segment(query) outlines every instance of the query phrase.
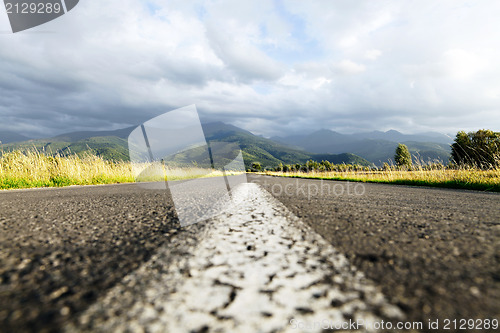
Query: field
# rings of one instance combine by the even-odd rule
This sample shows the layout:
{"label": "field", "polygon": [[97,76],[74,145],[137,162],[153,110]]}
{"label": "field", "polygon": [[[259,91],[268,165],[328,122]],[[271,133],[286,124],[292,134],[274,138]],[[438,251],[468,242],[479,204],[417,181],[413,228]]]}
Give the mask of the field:
{"label": "field", "polygon": [[[96,155],[91,154],[63,156],[54,156],[43,154],[33,149],[23,152],[17,151],[4,153],[0,158],[0,189],[32,188],[43,187],[57,187],[73,185],[88,185],[126,183],[136,182],[135,176],[138,168],[144,170],[145,166],[122,161],[108,161]],[[174,180],[205,177],[212,177],[223,176],[222,172],[193,167],[189,168],[169,168],[165,170],[161,167],[161,173],[156,172],[140,179],[146,181],[161,181],[165,179],[164,174],[168,175],[168,180]],[[154,170],[159,168],[151,168]]]}
{"label": "field", "polygon": [[453,188],[467,189],[500,192],[500,169],[488,170],[482,170],[471,168],[465,168],[451,169],[443,167],[439,169],[429,170],[422,168],[412,171],[400,170],[393,168],[388,170],[368,171],[358,171],[354,170],[338,171],[311,171],[307,172],[303,171],[283,172],[267,171],[266,174],[276,176],[338,180],[381,183],[408,185],[427,186]]}
{"label": "field", "polygon": [[[30,188],[41,187],[57,187],[73,185],[89,185],[123,183],[128,183],[137,181],[161,181],[165,179],[172,180],[223,176],[222,172],[197,167],[183,168],[165,168],[158,164],[152,166],[134,164],[124,161],[110,161],[93,154],[62,156],[53,156],[44,154],[34,149],[23,152],[17,151],[4,153],[0,158],[0,189]],[[266,174],[276,176],[354,181],[456,188],[500,192],[500,169],[482,170],[471,168],[452,169],[444,167],[430,170],[420,167],[412,171],[400,170],[394,167],[384,170],[369,170],[369,168],[346,168],[339,171],[321,171],[317,170],[301,171],[267,171]],[[147,170],[139,178],[135,177],[143,170]]]}

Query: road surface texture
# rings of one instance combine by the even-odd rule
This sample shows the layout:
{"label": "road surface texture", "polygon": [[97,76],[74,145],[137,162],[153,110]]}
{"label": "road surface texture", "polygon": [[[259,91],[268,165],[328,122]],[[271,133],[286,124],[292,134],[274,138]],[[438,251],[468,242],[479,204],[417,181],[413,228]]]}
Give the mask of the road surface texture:
{"label": "road surface texture", "polygon": [[171,249],[182,245],[173,243],[163,247],[153,258],[138,270],[130,275],[81,315],[77,323],[68,327],[66,332],[118,332],[144,330],[152,332],[293,332],[295,327],[328,319],[341,324],[352,320],[368,324],[359,331],[373,332],[369,323],[379,322],[384,319],[402,320],[404,316],[398,308],[388,303],[378,289],[349,263],[346,258],[296,218],[282,205],[255,184],[243,184],[232,195],[239,202],[206,224],[205,233],[196,248],[185,247],[184,255],[172,260]]}
{"label": "road surface texture", "polygon": [[260,184],[282,202],[286,207],[347,257],[350,262],[381,287],[389,302],[401,308],[407,316],[407,320],[426,321],[431,318],[446,319],[500,319],[500,197],[498,193],[375,184],[364,184],[364,190],[356,183],[257,176],[251,176],[250,180]]}
{"label": "road surface texture", "polygon": [[[0,332],[145,331],[264,331],[294,331],[291,319],[304,323],[326,318],[338,322],[360,319],[370,322],[382,320],[427,320],[431,318],[499,318],[500,195],[486,193],[366,184],[363,195],[313,193],[306,188],[320,181],[261,177],[251,177],[252,181],[273,192],[278,201],[255,185],[245,185],[248,197],[239,192],[232,196],[237,201],[222,214],[208,220],[181,228],[168,191],[147,189],[134,184],[0,192]],[[276,191],[280,185],[293,195]],[[347,186],[342,182],[328,182],[333,186]],[[200,187],[199,191],[211,191]]]}

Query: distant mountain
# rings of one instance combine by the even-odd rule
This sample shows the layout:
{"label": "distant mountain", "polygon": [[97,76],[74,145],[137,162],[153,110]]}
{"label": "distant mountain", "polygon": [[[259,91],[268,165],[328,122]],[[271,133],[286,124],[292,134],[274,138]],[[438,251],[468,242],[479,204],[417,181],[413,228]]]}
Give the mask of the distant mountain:
{"label": "distant mountain", "polygon": [[[326,160],[336,164],[344,163],[348,164],[371,165],[367,160],[353,154],[320,154],[310,153],[300,149],[296,149],[271,140],[255,135],[250,132],[237,127],[220,122],[215,122],[202,125],[206,138],[210,144],[220,142],[233,143],[241,147],[246,167],[250,166],[252,162],[257,161],[261,163],[263,167],[274,167],[280,163],[287,164],[304,163],[310,159],[319,161]],[[91,151],[107,159],[120,160],[129,160],[127,137],[135,127],[131,127],[113,131],[85,132],[75,132],[64,134],[51,138],[17,142],[3,145],[4,150],[29,149],[34,147],[40,151],[63,155],[80,154]],[[186,154],[181,154],[175,157],[180,161],[197,161],[202,154],[196,149]]]}
{"label": "distant mountain", "polygon": [[13,142],[26,141],[31,139],[27,137],[17,133],[9,131],[0,130],[0,143],[5,144]]}
{"label": "distant mountain", "polygon": [[64,134],[51,138],[53,141],[74,142],[92,138],[95,137],[108,137],[113,136],[124,139],[127,139],[129,135],[137,126],[130,127],[116,130],[108,131],[85,131],[73,132]]}
{"label": "distant mountain", "polygon": [[263,137],[257,136],[248,131],[242,129],[232,125],[228,125],[221,122],[203,124],[203,129],[208,141],[221,142],[231,142],[236,143],[242,148],[245,164],[249,165],[254,161],[259,161],[264,166],[275,166],[280,163],[287,164],[303,163],[311,159],[319,161],[326,160],[336,164],[344,163],[349,164],[372,165],[368,161],[353,154],[347,154],[343,153],[337,154],[317,154],[293,148]]}
{"label": "distant mountain", "polygon": [[423,162],[439,160],[445,163],[448,161],[450,154],[450,145],[453,140],[447,136],[437,133],[430,132],[421,134],[407,135],[394,130],[384,132],[378,131],[355,134],[343,134],[333,131],[323,129],[307,135],[295,135],[284,137],[272,137],[273,140],[297,149],[302,149],[314,153],[325,153],[336,154],[344,152],[349,152],[362,157],[372,163],[379,165],[391,159],[393,160],[394,153],[398,143],[403,143],[407,145],[412,155],[416,155]]}
{"label": "distant mountain", "polygon": [[410,141],[419,142],[433,142],[450,145],[453,141],[453,139],[445,135],[435,132],[429,132],[417,134],[404,134],[395,130],[390,130],[385,132],[379,131],[368,132],[364,133],[352,134],[350,135],[352,136],[364,139],[370,139],[377,140],[377,139],[395,142],[406,142]]}
{"label": "distant mountain", "polygon": [[127,140],[114,136],[96,136],[79,140],[74,142],[68,141],[62,141],[59,139],[54,138],[40,139],[18,142],[2,145],[3,151],[21,150],[36,149],[41,152],[44,152],[48,154],[57,154],[65,156],[75,154],[81,155],[90,152],[111,160],[129,160],[128,145]]}

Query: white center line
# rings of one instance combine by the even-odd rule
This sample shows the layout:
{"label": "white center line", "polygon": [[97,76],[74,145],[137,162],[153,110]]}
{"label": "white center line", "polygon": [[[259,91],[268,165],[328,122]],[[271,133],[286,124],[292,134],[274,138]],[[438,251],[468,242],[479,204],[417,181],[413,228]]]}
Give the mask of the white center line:
{"label": "white center line", "polygon": [[401,320],[403,316],[399,308],[388,303],[377,287],[353,267],[344,256],[287,210],[284,206],[256,184],[244,184],[233,193],[241,203],[208,222],[207,233],[196,246],[173,261],[171,251],[164,247],[143,267],[125,278],[123,283],[114,288],[80,317],[81,327],[68,327],[67,331],[106,331],[191,332],[280,332],[321,331],[324,324],[336,325],[361,320],[367,325],[360,331],[375,331],[369,328],[377,321],[390,319]]}

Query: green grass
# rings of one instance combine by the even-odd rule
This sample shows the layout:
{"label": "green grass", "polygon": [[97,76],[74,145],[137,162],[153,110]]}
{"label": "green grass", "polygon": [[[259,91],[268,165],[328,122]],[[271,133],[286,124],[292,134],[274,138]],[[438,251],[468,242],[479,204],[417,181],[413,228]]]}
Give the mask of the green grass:
{"label": "green grass", "polygon": [[89,154],[66,156],[51,156],[43,154],[34,149],[23,152],[17,151],[4,153],[0,158],[0,189],[26,188],[43,187],[58,187],[74,185],[90,185],[120,183],[133,182],[134,180],[130,163],[107,161],[96,155]]}
{"label": "green grass", "polygon": [[[91,185],[125,183],[135,182],[138,174],[145,169],[158,170],[157,166],[134,164],[124,161],[108,161],[97,155],[89,153],[77,155],[63,156],[59,155],[53,156],[44,154],[35,149],[24,151],[4,152],[0,159],[0,189],[14,189],[48,187],[59,187],[75,185]],[[167,174],[168,180],[175,180],[208,177],[214,177],[223,176],[222,172],[214,170],[194,167],[186,168],[168,168],[164,170],[162,166],[160,172],[153,172],[148,179],[142,178],[137,181],[164,181]]]}
{"label": "green grass", "polygon": [[87,155],[96,155],[102,157],[107,160],[120,161],[129,161],[128,145],[126,140],[121,138],[108,136],[110,137],[93,137],[75,142],[61,141],[54,139],[47,139],[33,140],[22,142],[17,142],[0,145],[3,153],[19,151],[23,152],[36,151],[51,155],[69,156],[74,154],[84,157]]}
{"label": "green grass", "polygon": [[422,169],[414,171],[394,170],[373,171],[365,172],[352,171],[338,172],[334,171],[328,172],[320,172],[316,171],[306,172],[267,172],[268,175],[297,178],[306,178],[332,180],[351,181],[371,183],[378,183],[419,186],[424,186],[474,190],[500,192],[500,169],[489,170],[467,169],[450,169],[445,168],[436,170],[424,170]]}

